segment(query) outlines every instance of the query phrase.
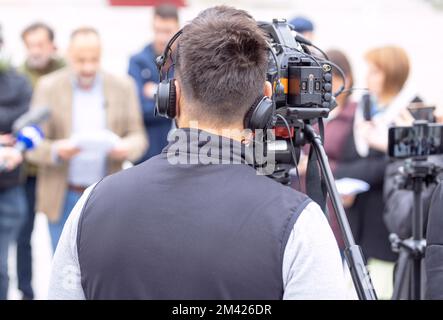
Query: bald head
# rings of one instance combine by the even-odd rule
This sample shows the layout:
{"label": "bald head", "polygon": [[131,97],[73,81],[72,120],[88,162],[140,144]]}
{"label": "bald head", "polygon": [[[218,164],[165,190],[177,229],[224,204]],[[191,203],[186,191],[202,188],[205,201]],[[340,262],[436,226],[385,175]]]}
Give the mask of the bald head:
{"label": "bald head", "polygon": [[94,28],[81,28],[74,31],[71,35],[71,37],[68,54],[69,62],[71,68],[77,79],[79,86],[85,89],[90,89],[100,68],[101,46],[99,34]]}

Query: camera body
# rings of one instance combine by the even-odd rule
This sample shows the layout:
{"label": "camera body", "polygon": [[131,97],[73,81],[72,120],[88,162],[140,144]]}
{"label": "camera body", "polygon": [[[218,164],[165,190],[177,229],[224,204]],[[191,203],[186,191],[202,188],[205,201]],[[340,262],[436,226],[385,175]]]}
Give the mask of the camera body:
{"label": "camera body", "polygon": [[267,33],[270,39],[270,44],[274,52],[270,54],[267,78],[274,86],[274,99],[277,113],[283,115],[290,124],[294,119],[303,120],[309,120],[322,117],[323,118],[328,116],[330,110],[335,107],[335,99],[332,90],[332,68],[330,64],[319,57],[317,58],[311,54],[307,46],[300,41],[308,41],[297,35],[295,36],[286,20],[275,19],[270,23],[259,23],[260,27]]}
{"label": "camera body", "polygon": [[273,100],[275,108],[274,112],[273,129],[274,137],[265,142],[266,148],[274,153],[277,169],[270,177],[284,184],[290,184],[289,172],[298,162],[302,146],[308,142],[302,129],[308,124],[313,124],[320,118],[327,118],[330,112],[336,105],[332,82],[333,77],[331,64],[326,57],[313,56],[308,47],[315,47],[310,42],[291,30],[292,26],[283,19],[273,19],[271,23],[267,22],[258,22],[259,26],[268,36],[270,48],[268,63],[267,79],[273,86]]}

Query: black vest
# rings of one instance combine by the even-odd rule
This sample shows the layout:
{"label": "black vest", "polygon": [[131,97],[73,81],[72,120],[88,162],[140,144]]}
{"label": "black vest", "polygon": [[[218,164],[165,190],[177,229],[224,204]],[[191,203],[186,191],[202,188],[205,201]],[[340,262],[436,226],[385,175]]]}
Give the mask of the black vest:
{"label": "black vest", "polygon": [[[139,165],[103,179],[92,191],[80,217],[77,240],[82,286],[87,299],[281,299],[283,294],[282,261],[287,240],[299,215],[310,201],[308,197],[280,184],[265,176],[257,175],[253,168],[245,164],[171,164],[168,160],[168,151],[178,146],[194,145],[194,149],[186,151],[188,157],[211,142],[181,142],[170,142],[162,153]],[[218,136],[211,136],[229,146],[238,143]]]}

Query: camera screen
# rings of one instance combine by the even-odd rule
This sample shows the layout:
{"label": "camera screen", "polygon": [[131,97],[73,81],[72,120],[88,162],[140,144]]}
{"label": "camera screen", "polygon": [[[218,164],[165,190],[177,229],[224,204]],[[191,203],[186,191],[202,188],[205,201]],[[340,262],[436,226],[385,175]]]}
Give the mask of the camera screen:
{"label": "camera screen", "polygon": [[443,154],[443,125],[433,124],[428,124],[428,125],[408,127],[393,127],[389,129],[389,156],[396,158],[405,158],[425,156],[439,154]]}

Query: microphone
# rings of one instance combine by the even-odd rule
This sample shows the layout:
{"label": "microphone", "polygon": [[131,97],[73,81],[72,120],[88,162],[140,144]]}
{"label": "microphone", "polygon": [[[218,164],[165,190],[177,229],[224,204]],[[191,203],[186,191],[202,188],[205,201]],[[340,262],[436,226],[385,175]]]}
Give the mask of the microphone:
{"label": "microphone", "polygon": [[[26,151],[31,150],[38,146],[43,139],[44,135],[41,129],[34,125],[32,126],[26,126],[16,134],[17,138],[16,142],[13,148],[22,153]],[[6,171],[7,167],[5,162],[0,162],[0,173]]]}
{"label": "microphone", "polygon": [[371,99],[371,98],[369,94],[365,94],[362,96],[363,106],[363,116],[366,121],[370,121],[372,117],[371,106],[372,108]]}
{"label": "microphone", "polygon": [[45,107],[39,107],[41,108],[32,109],[25,113],[15,120],[12,127],[12,131],[13,135],[17,135],[17,133],[26,127],[40,124],[41,123],[48,119],[50,115],[50,111],[49,108]]}
{"label": "microphone", "polygon": [[157,68],[161,69],[163,66],[165,62],[165,57],[162,55],[158,56],[157,55],[156,62],[155,60],[157,67]]}
{"label": "microphone", "polygon": [[312,46],[312,42],[301,35],[302,34],[296,33],[295,38],[296,41],[309,46]]}

